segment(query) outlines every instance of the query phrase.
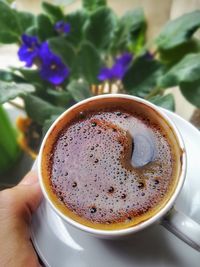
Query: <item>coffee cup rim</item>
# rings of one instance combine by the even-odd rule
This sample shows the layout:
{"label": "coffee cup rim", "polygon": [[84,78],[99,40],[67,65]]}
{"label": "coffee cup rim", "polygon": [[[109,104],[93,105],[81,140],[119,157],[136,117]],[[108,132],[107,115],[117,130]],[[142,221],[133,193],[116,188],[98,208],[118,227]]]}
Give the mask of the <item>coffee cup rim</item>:
{"label": "coffee cup rim", "polygon": [[[104,237],[118,237],[123,236],[137,232],[147,227],[148,226],[160,221],[165,214],[172,208],[174,203],[180,192],[185,180],[187,163],[187,159],[184,141],[179,131],[173,121],[166,115],[162,109],[146,100],[142,99],[138,97],[124,94],[105,94],[91,97],[81,101],[72,106],[62,113],[55,121],[51,126],[47,132],[42,142],[39,153],[38,158],[38,167],[39,181],[43,194],[45,198],[56,213],[58,215],[66,222],[75,227],[88,233],[93,234],[97,236]],[[154,215],[145,221],[131,227],[127,228],[120,229],[114,230],[105,230],[93,228],[82,224],[72,219],[68,216],[62,213],[51,200],[48,194],[43,181],[42,174],[42,155],[46,141],[52,131],[59,121],[63,119],[69,112],[79,106],[87,103],[90,101],[94,101],[100,99],[104,99],[107,98],[120,98],[132,100],[143,104],[151,108],[160,115],[172,130],[176,137],[182,154],[181,159],[181,170],[179,179],[176,187],[171,197],[163,207]]]}

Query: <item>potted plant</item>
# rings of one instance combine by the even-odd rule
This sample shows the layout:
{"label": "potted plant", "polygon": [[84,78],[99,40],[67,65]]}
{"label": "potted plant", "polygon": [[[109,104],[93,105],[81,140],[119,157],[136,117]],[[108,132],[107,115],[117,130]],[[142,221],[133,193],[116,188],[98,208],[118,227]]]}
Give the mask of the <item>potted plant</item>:
{"label": "potted plant", "polygon": [[18,54],[20,61],[24,62],[24,67],[18,68],[12,67],[8,70],[0,70],[0,104],[20,96],[24,101],[24,108],[28,118],[18,120],[18,126],[23,132],[20,143],[34,156],[36,156],[43,135],[54,120],[65,110],[70,106],[79,101],[96,94],[112,92],[122,92],[144,98],[156,104],[174,111],[175,103],[172,93],[167,93],[166,89],[178,85],[183,95],[195,106],[200,107],[200,42],[192,36],[200,26],[200,11],[191,12],[167,23],[157,38],[147,43],[145,38],[147,23],[144,13],[141,8],[129,11],[121,17],[117,17],[112,9],[108,7],[105,0],[82,0],[82,9],[66,14],[61,7],[44,2],[42,4],[43,13],[37,15],[12,9],[5,1],[0,1],[0,13],[5,15],[0,17],[0,42],[4,44],[16,43],[19,47]]}

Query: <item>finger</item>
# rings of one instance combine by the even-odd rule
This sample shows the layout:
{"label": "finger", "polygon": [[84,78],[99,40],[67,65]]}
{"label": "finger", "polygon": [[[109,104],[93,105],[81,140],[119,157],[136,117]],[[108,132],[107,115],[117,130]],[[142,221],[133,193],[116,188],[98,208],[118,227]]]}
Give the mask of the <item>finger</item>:
{"label": "finger", "polygon": [[40,203],[42,198],[42,194],[40,186],[38,182],[37,180],[37,182],[33,184],[29,184],[23,185],[25,184],[20,184],[17,186],[15,192],[13,188],[13,191],[14,197],[18,199],[17,203],[16,204],[23,209],[24,207],[28,208],[31,213],[35,212],[38,207]]}
{"label": "finger", "polygon": [[30,171],[30,172],[26,174],[24,178],[20,181],[19,185],[28,185],[33,184],[37,182],[38,182],[38,177],[36,172],[34,171]]}
{"label": "finger", "polygon": [[28,205],[32,214],[37,208],[40,203],[42,196],[41,190],[39,184],[37,173],[35,171],[31,171],[24,177],[18,185],[17,188],[20,192],[18,193],[21,194],[22,201],[26,202],[27,207]]}
{"label": "finger", "polygon": [[1,201],[1,206],[5,211],[11,215],[19,217],[21,216],[24,218],[30,218],[32,213],[35,211],[40,203],[42,196],[41,190],[39,184],[37,177],[34,173],[30,172],[32,173],[27,174],[25,178],[16,186],[10,189],[5,190],[1,192],[0,191]]}
{"label": "finger", "polygon": [[34,172],[32,172],[27,174],[21,182],[16,186],[10,189],[4,190],[0,192],[0,240],[3,242],[0,242],[0,266],[39,266],[38,260],[36,255],[30,242],[30,225],[32,214],[37,208],[41,200],[42,195],[37,176]]}

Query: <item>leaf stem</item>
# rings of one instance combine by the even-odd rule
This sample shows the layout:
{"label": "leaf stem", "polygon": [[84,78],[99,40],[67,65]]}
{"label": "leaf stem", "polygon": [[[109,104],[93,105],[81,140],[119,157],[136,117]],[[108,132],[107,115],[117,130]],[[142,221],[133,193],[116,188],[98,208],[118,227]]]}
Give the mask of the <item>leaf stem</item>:
{"label": "leaf stem", "polygon": [[8,103],[18,109],[23,110],[24,110],[24,107],[21,105],[17,103],[10,100],[9,102],[8,100]]}
{"label": "leaf stem", "polygon": [[162,92],[162,88],[158,87],[157,87],[153,88],[153,89],[149,94],[144,97],[146,100],[150,99],[152,97],[157,95]]}

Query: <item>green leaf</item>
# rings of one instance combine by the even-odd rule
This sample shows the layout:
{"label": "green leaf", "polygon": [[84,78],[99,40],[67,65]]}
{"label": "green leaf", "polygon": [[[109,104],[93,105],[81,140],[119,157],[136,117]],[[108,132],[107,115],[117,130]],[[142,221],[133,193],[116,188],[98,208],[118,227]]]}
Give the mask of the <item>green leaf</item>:
{"label": "green leaf", "polygon": [[159,79],[159,84],[161,87],[165,88],[177,85],[180,83],[185,82],[192,82],[199,79],[200,73],[200,53],[196,53],[198,54],[191,54],[187,55],[179,62],[170,69],[169,70],[164,76]]}
{"label": "green leaf", "polygon": [[161,61],[169,66],[171,66],[175,64],[179,61],[187,54],[200,52],[200,41],[197,39],[192,39],[178,46],[171,49],[165,50],[159,50],[159,54]]}
{"label": "green leaf", "polygon": [[15,82],[20,83],[20,82],[22,83],[26,81],[21,77],[9,71],[4,70],[0,70],[0,79],[1,81],[10,82],[14,81]]}
{"label": "green leaf", "polygon": [[76,78],[84,78],[88,82],[91,84],[97,82],[97,76],[102,65],[100,56],[98,52],[95,47],[91,44],[87,42],[83,43],[82,44],[80,50],[76,58],[73,68],[72,72],[72,76]]}
{"label": "green leaf", "polygon": [[0,140],[0,144],[1,148],[4,147],[4,148],[7,152],[7,155],[11,157],[12,157],[12,155],[18,145],[17,144],[17,132],[14,128],[8,116],[8,115],[2,105],[0,105],[0,122],[1,120],[0,127],[0,133],[1,131]]}
{"label": "green leaf", "polygon": [[0,2],[2,2],[6,4],[9,4],[7,3],[12,2],[12,0],[0,0]]}
{"label": "green leaf", "polygon": [[0,14],[1,12],[0,20],[1,30],[7,31],[19,34],[20,32],[20,27],[17,14],[15,10],[13,9],[7,4],[1,1],[0,2]]}
{"label": "green leaf", "polygon": [[17,16],[19,21],[19,23],[21,30],[22,33],[26,32],[27,29],[36,25],[36,18],[33,14],[28,12],[16,11],[17,12]]}
{"label": "green leaf", "polygon": [[7,44],[15,43],[19,41],[19,39],[17,35],[13,33],[9,32],[2,32],[0,29],[0,43]]}
{"label": "green leaf", "polygon": [[71,28],[70,32],[67,36],[66,39],[75,46],[78,47],[83,39],[83,29],[86,22],[88,18],[88,14],[85,12],[81,10],[69,14],[65,17],[65,21],[69,23],[70,23]]}
{"label": "green leaf", "polygon": [[174,20],[170,21],[166,24],[161,32],[155,41],[159,49],[167,50],[177,46],[189,40],[194,33],[200,26],[200,10],[197,10],[190,13],[185,14],[182,16]]}
{"label": "green leaf", "polygon": [[36,96],[32,95],[26,95],[28,96],[24,97],[25,103],[25,109],[29,117],[34,121],[41,125],[43,125],[43,123],[53,115],[58,115],[62,113],[66,109],[59,107],[57,107]]}
{"label": "green leaf", "polygon": [[46,98],[47,102],[49,100],[46,92],[48,87],[49,87],[49,83],[48,82],[41,79],[39,72],[37,69],[17,69],[23,76],[23,77],[27,82],[28,83],[33,84],[35,88],[35,92],[38,96],[42,98]]}
{"label": "green leaf", "polygon": [[22,96],[32,92],[34,92],[34,88],[32,85],[26,84],[20,83],[22,84],[10,83],[2,81],[0,81],[0,104],[7,102],[9,100],[13,99],[18,96]]}
{"label": "green leaf", "polygon": [[192,104],[199,108],[200,108],[200,79],[197,80],[192,82],[184,82],[180,84],[180,89],[184,97]]}
{"label": "green leaf", "polygon": [[163,66],[157,61],[154,59],[155,60],[150,60],[144,56],[138,58],[136,58],[125,75],[123,79],[124,88],[131,94],[137,96],[144,97],[149,94],[152,90],[153,88],[157,86],[157,81],[160,76],[161,75],[163,70]]}
{"label": "green leaf", "polygon": [[54,53],[61,57],[62,61],[68,66],[71,68],[74,63],[75,57],[75,53],[72,45],[67,41],[65,37],[55,37],[50,39],[49,38],[48,42],[51,49]]}
{"label": "green leaf", "polygon": [[137,8],[137,9],[130,11],[126,12],[124,16],[122,16],[118,22],[111,45],[111,49],[115,52],[119,51],[124,51],[128,49],[135,53],[139,51],[144,44],[145,38],[146,23],[143,10],[142,8]]}
{"label": "green leaf", "polygon": [[45,120],[42,131],[43,135],[43,137],[54,122],[59,116],[60,115],[51,115],[49,119]]}
{"label": "green leaf", "polygon": [[68,90],[73,97],[77,102],[83,100],[92,96],[89,85],[88,83],[84,81],[80,82],[74,80],[72,81],[71,81],[69,85],[67,87]]}
{"label": "green leaf", "polygon": [[72,105],[73,103],[73,99],[71,95],[68,91],[58,91],[54,89],[48,89],[47,92],[47,94],[49,98],[53,104],[61,106],[66,108]]}
{"label": "green leaf", "polygon": [[0,0],[0,1],[8,4],[12,4],[15,0]]}
{"label": "green leaf", "polygon": [[148,100],[154,104],[162,107],[169,110],[174,111],[175,111],[175,103],[174,96],[172,94],[169,94],[161,96],[159,95],[155,96],[149,99]]}
{"label": "green leaf", "polygon": [[46,14],[50,17],[53,22],[54,23],[60,20],[63,20],[64,16],[64,15],[61,8],[58,6],[56,6],[46,2],[43,2],[42,4],[42,8]]}
{"label": "green leaf", "polygon": [[12,168],[12,164],[14,164],[18,157],[20,153],[20,149],[18,144],[17,141],[17,134],[10,121],[5,111],[1,105],[0,106],[0,134],[0,175],[11,168]]}
{"label": "green leaf", "polygon": [[40,14],[39,16],[38,14],[37,21],[37,33],[40,40],[41,41],[45,41],[47,39],[52,37],[56,35],[56,32],[54,30],[53,25],[48,17],[49,16],[43,15],[45,14]]}
{"label": "green leaf", "polygon": [[18,42],[20,37],[21,31],[18,18],[16,13],[15,10],[11,9],[10,6],[1,1],[0,2],[0,42],[2,43],[6,43],[6,44]]}
{"label": "green leaf", "polygon": [[106,7],[103,7],[96,10],[96,11],[91,14],[90,19],[85,26],[84,30],[86,39],[93,43],[94,46],[100,49],[107,49],[109,46],[112,39],[114,35],[114,31],[117,23],[116,17],[112,10]]}
{"label": "green leaf", "polygon": [[82,0],[83,9],[84,7],[86,10],[90,12],[95,11],[100,7],[105,6],[107,5],[107,1],[105,0]]}
{"label": "green leaf", "polygon": [[17,70],[23,75],[23,76],[26,81],[37,86],[44,86],[44,81],[41,80],[38,70],[26,69],[21,69],[23,68]]}
{"label": "green leaf", "polygon": [[26,34],[31,36],[35,36],[39,33],[38,32],[37,26],[32,26],[28,28],[27,27]]}

